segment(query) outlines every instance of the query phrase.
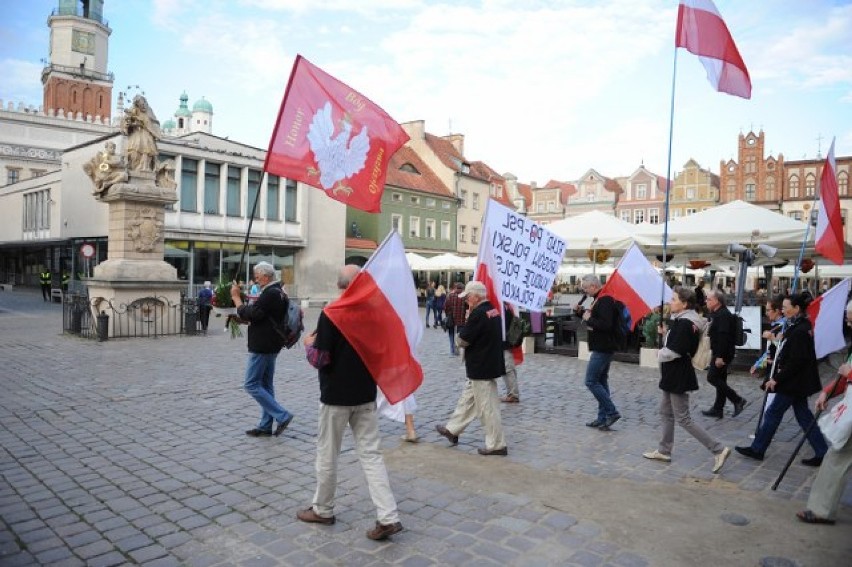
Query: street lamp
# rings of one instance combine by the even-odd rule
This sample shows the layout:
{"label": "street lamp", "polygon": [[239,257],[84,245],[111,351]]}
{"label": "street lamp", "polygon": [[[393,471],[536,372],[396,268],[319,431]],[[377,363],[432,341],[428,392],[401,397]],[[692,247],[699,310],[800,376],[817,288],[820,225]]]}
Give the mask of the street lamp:
{"label": "street lamp", "polygon": [[752,243],[748,246],[737,243],[730,243],[727,248],[727,255],[737,257],[739,262],[735,308],[735,313],[740,313],[742,306],[745,283],[748,267],[752,265],[758,255],[768,258],[773,258],[777,253],[777,248],[764,244],[756,244]]}

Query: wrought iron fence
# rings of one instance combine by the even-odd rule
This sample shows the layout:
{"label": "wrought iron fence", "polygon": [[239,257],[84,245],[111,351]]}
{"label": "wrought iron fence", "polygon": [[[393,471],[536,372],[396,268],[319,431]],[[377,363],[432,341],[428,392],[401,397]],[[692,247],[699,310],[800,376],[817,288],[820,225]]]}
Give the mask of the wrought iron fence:
{"label": "wrought iron fence", "polygon": [[174,335],[194,335],[198,333],[198,308],[195,300],[182,294],[179,302],[172,302],[168,298],[153,296],[140,298],[128,303],[100,298],[90,299],[87,295],[77,294],[66,294],[64,302],[63,317],[63,332],[87,338],[96,338],[102,341],[111,338],[123,338],[156,337]]}

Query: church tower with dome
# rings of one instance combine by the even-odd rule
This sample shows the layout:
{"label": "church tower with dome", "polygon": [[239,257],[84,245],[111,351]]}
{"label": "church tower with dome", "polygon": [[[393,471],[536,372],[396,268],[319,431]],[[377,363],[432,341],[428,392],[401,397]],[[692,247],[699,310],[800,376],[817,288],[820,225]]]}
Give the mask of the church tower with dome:
{"label": "church tower with dome", "polygon": [[168,136],[176,137],[195,132],[201,132],[212,134],[212,121],[213,111],[212,104],[203,97],[194,104],[191,111],[188,106],[189,97],[185,91],[181,94],[179,107],[175,112],[172,118],[167,119],[162,125],[163,132]]}

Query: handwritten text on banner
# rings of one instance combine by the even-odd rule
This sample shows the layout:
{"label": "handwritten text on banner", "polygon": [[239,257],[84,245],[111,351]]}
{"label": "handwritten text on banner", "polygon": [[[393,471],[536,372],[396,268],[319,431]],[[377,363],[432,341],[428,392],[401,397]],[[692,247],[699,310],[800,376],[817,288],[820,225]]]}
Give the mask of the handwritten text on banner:
{"label": "handwritten text on banner", "polygon": [[533,311],[542,311],[563,257],[566,245],[565,240],[549,231],[539,224],[524,216],[517,213],[493,200],[489,200],[485,218],[484,237],[488,239],[482,246],[491,246],[494,264],[493,268],[496,273],[501,299]]}

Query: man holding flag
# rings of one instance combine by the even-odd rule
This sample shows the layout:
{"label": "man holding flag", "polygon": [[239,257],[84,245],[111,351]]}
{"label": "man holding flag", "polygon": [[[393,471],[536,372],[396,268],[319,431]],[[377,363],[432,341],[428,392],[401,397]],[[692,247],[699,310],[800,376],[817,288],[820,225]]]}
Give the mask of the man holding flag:
{"label": "man holding flag", "polygon": [[[404,529],[399,520],[396,504],[380,449],[376,406],[377,386],[365,363],[341,331],[324,311],[320,314],[316,330],[304,339],[308,361],[319,370],[320,398],[319,425],[316,462],[317,486],[311,507],[297,512],[297,518],[302,522],[330,525],[336,522],[333,514],[337,475],[337,462],[346,426],[351,428],[358,456],[365,474],[371,497],[377,509],[377,519],[375,527],[367,532],[367,537],[374,540],[383,540]],[[359,271],[359,266],[348,265],[341,269],[338,279],[338,289],[345,290]]]}

